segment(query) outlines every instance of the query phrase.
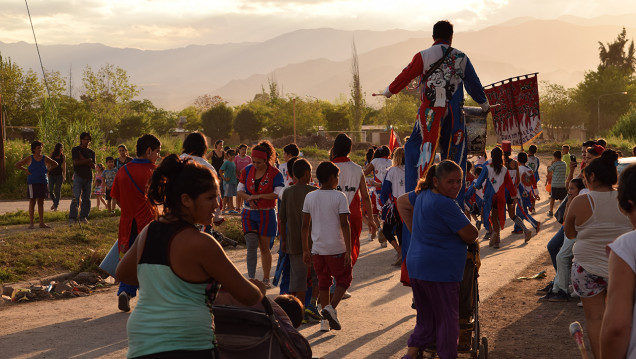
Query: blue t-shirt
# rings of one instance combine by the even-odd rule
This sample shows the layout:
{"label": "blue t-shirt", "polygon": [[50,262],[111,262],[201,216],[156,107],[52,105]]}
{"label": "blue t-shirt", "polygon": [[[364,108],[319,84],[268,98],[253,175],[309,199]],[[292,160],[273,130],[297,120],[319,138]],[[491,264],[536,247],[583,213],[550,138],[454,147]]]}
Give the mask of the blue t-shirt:
{"label": "blue t-shirt", "polygon": [[228,161],[226,160],[221,166],[218,171],[223,171],[223,177],[228,178],[228,180],[223,179],[223,182],[227,184],[237,184],[238,180],[236,174],[236,164],[232,161]]}
{"label": "blue t-shirt", "polygon": [[[409,277],[421,280],[439,282],[458,282],[462,281],[467,252],[467,245],[456,232],[460,230],[470,223],[465,215],[455,200],[429,190],[425,190],[418,195],[414,202],[413,224],[410,244],[406,260]],[[409,198],[413,204],[414,192],[409,194]]]}

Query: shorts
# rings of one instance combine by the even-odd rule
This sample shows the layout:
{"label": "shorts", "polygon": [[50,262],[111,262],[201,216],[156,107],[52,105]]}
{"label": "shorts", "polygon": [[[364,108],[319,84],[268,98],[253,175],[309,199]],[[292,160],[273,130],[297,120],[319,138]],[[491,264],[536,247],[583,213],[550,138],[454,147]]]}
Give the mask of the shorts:
{"label": "shorts", "polygon": [[49,198],[49,192],[48,185],[46,184],[36,183],[38,184],[28,184],[27,187],[27,198],[30,199]]}
{"label": "shorts", "polygon": [[105,193],[105,197],[106,201],[111,201],[112,199],[111,194],[110,196],[111,190],[112,189],[106,189]]}
{"label": "shorts", "polygon": [[567,189],[565,188],[558,188],[552,187],[551,192],[551,198],[557,200],[563,200],[567,195]]}
{"label": "shorts", "polygon": [[571,269],[571,279],[574,292],[583,298],[593,297],[607,290],[608,283],[606,278],[592,274],[586,271],[582,266],[573,261]]}
{"label": "shorts", "polygon": [[309,270],[307,265],[303,261],[303,254],[288,254],[290,262],[290,276],[289,291],[293,293],[296,292],[303,292],[307,290],[307,286]]}
{"label": "shorts", "polygon": [[370,197],[371,201],[372,213],[374,215],[379,215],[380,213],[379,200],[379,196],[375,190],[371,192]]}
{"label": "shorts", "polygon": [[224,197],[232,197],[237,196],[237,184],[224,183],[223,188],[224,186]]}
{"label": "shorts", "polygon": [[243,233],[254,232],[262,236],[273,237],[278,234],[278,229],[276,212],[274,209],[252,210],[244,208],[241,213],[241,218],[243,230]]}
{"label": "shorts", "polygon": [[318,287],[320,291],[329,290],[329,289],[333,283],[332,276],[335,280],[336,286],[346,289],[351,285],[352,277],[352,268],[351,264],[345,266],[344,261],[344,253],[334,255],[325,255],[313,254],[312,259],[318,280]]}

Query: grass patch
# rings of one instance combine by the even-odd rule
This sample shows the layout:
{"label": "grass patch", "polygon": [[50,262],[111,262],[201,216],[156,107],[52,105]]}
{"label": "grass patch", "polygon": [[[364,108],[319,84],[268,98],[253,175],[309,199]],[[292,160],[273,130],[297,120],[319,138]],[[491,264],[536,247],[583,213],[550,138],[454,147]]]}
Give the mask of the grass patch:
{"label": "grass patch", "polygon": [[[0,215],[0,226],[4,226],[24,224],[30,224],[29,215],[27,211],[19,210],[20,211],[10,212]],[[48,223],[51,222],[61,222],[68,221],[69,211],[48,211],[44,210],[44,221]],[[89,220],[93,220],[114,217],[119,218],[120,210],[116,208],[115,213],[110,213],[105,210],[101,210],[91,209]],[[38,220],[37,207],[34,214],[34,220],[37,224]]]}

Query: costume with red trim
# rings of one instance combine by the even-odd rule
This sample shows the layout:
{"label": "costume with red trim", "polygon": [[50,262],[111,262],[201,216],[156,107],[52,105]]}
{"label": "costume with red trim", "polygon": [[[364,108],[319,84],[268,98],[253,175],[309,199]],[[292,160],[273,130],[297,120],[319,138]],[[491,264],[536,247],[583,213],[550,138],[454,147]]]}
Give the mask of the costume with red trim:
{"label": "costume with red trim", "polygon": [[484,197],[483,222],[486,228],[490,231],[491,227],[489,220],[493,206],[496,202],[498,213],[499,225],[503,230],[506,216],[506,189],[513,199],[517,197],[517,190],[506,167],[502,167],[499,173],[496,172],[491,163],[487,164],[482,167],[482,171],[475,183],[475,188],[479,189],[485,186]]}
{"label": "costume with red trim", "polygon": [[332,160],[340,169],[339,177],[339,181],[337,189],[343,192],[348,200],[350,213],[349,218],[351,233],[351,244],[352,266],[355,264],[360,252],[360,236],[362,228],[362,213],[359,186],[361,179],[364,175],[361,167],[353,162],[347,157],[337,157]]}
{"label": "costume with red trim", "polygon": [[[276,199],[258,199],[256,202],[256,208],[252,208],[248,201],[244,201],[244,208],[241,214],[243,229],[244,233],[255,232],[265,236],[274,236],[277,234]],[[274,167],[269,164],[258,184],[258,188],[256,188],[255,174],[256,170],[253,165],[248,165],[242,170],[238,181],[245,186],[244,191],[249,195],[274,193],[275,187],[284,187],[284,182],[282,174]]]}

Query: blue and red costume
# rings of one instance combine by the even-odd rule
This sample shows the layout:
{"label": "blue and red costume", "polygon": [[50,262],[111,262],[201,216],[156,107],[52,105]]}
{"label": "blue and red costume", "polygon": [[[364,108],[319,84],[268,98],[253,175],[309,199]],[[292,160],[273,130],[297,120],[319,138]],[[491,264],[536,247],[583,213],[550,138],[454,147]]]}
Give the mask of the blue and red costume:
{"label": "blue and red costume", "polygon": [[[256,208],[251,208],[252,204],[245,201],[243,210],[241,214],[243,233],[254,232],[262,236],[272,237],[277,235],[276,199],[260,199],[256,201]],[[244,191],[249,195],[274,193],[275,187],[284,187],[284,179],[279,170],[269,164],[265,173],[258,183],[258,188],[256,188],[256,182],[254,177],[256,170],[253,165],[247,165],[241,172],[239,182],[245,186]]]}

